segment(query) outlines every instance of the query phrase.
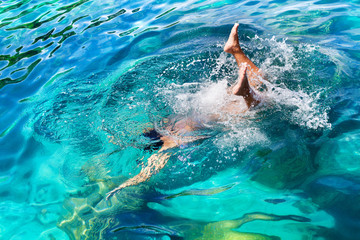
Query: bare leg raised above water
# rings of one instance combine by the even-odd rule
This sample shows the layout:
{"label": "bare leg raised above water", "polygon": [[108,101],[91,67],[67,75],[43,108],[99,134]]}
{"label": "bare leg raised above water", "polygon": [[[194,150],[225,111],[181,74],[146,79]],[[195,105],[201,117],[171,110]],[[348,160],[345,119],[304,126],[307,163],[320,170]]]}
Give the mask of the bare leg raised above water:
{"label": "bare leg raised above water", "polygon": [[247,66],[244,64],[240,67],[238,80],[235,85],[232,86],[231,89],[232,94],[243,97],[245,101],[248,108],[254,107],[260,103],[260,99],[255,92],[251,87],[248,80],[247,73]]}
{"label": "bare leg raised above water", "polygon": [[238,34],[238,30],[239,24],[235,23],[232,29],[227,42],[226,43],[224,49],[224,51],[233,55],[240,69],[243,64],[246,64],[248,67],[247,75],[249,82],[252,87],[259,88],[262,83],[260,79],[263,75],[258,67],[245,55],[240,46],[239,41]]}

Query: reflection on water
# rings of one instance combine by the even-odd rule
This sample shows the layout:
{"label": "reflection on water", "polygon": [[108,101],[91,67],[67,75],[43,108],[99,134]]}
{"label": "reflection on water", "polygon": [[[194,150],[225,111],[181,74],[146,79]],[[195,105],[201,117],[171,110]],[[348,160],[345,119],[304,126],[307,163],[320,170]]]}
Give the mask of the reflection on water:
{"label": "reflection on water", "polygon": [[[65,5],[58,0],[34,4],[28,7],[29,1],[23,1],[9,6],[5,6],[1,9],[0,14],[11,13],[10,17],[6,16],[1,21],[0,28],[2,28],[1,35],[8,41],[2,41],[4,45],[7,44],[7,48],[15,49],[15,54],[8,54],[0,55],[0,61],[4,61],[6,65],[1,69],[2,71],[16,64],[21,65],[17,63],[26,58],[30,58],[37,55],[36,60],[26,68],[14,66],[15,70],[12,70],[7,78],[0,79],[2,87],[8,84],[21,82],[26,79],[29,74],[33,69],[41,60],[53,57],[54,53],[61,48],[63,42],[70,37],[77,35],[82,35],[91,28],[95,28],[99,29],[100,25],[111,21],[126,13],[133,14],[140,12],[140,7],[129,11],[122,9],[113,12],[112,2],[108,2],[101,6],[101,3],[88,0],[81,0]],[[139,29],[138,26],[119,33],[118,25],[127,20],[130,16],[126,16],[123,20],[119,20],[107,29],[107,34],[115,34],[121,37],[126,36]],[[27,73],[15,79],[11,77],[14,73],[27,68]],[[155,17],[155,20],[163,17],[177,8],[172,8]],[[160,29],[157,27],[148,27],[135,34],[137,35],[152,30]],[[91,14],[78,15],[82,12],[88,9],[96,10]],[[178,21],[162,27],[167,28],[176,25]],[[39,41],[44,42],[43,47],[35,47]],[[14,36],[22,29],[27,29],[26,32],[22,31],[20,36]],[[27,51],[19,52],[28,44]],[[19,12],[25,5],[28,9]],[[37,29],[35,34],[30,30]],[[28,37],[32,39],[21,40]],[[136,18],[140,20],[145,17]],[[124,29],[123,25],[120,29]],[[30,44],[30,40],[34,41]],[[34,17],[36,18],[30,21]]]}
{"label": "reflection on water", "polygon": [[[0,238],[9,239],[255,239],[357,239],[360,235],[358,202],[359,194],[359,93],[357,83],[359,76],[359,4],[355,1],[191,1],[116,1],[80,0],[18,1],[0,1],[0,118]],[[192,143],[182,144],[165,152],[169,157],[163,168],[144,182],[123,188],[106,201],[106,196],[112,190],[138,174],[149,165],[148,159],[159,155],[158,148],[148,148],[150,139],[144,138],[144,131],[154,128],[164,134],[169,126],[189,117],[198,120],[218,113],[227,102],[226,88],[235,82],[238,73],[234,60],[221,51],[232,24],[240,21],[240,41],[245,52],[267,75],[262,105],[241,115],[222,114],[221,121],[209,121],[185,137],[207,136]]]}

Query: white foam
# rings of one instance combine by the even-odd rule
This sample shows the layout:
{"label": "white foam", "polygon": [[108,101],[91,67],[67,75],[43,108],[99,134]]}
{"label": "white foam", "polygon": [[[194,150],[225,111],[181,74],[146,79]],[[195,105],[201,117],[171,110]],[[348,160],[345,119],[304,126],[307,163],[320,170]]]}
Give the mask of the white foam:
{"label": "white foam", "polygon": [[[292,124],[309,129],[317,129],[330,128],[331,124],[328,121],[327,108],[321,103],[321,95],[326,90],[319,88],[315,90],[302,89],[301,81],[305,81],[308,79],[298,79],[297,71],[301,71],[302,57],[307,58],[311,57],[318,49],[316,46],[308,44],[292,45],[287,43],[286,39],[278,40],[274,37],[268,39],[264,39],[257,36],[241,46],[247,51],[251,51],[255,54],[254,61],[258,66],[262,62],[261,69],[269,75],[269,80],[263,80],[267,88],[266,92],[261,93],[265,108],[268,104],[282,112],[282,118]],[[168,104],[176,114],[188,116],[195,113],[198,115],[207,116],[213,114],[227,115],[226,120],[221,122],[227,133],[222,135],[221,139],[214,140],[219,147],[238,146],[239,150],[256,143],[262,143],[267,141],[266,130],[260,124],[256,124],[253,120],[259,110],[263,110],[263,106],[246,112],[240,116],[229,116],[221,110],[235,97],[240,98],[238,107],[246,110],[246,105],[242,98],[237,96],[229,96],[227,90],[229,82],[233,83],[236,78],[237,67],[234,60],[230,55],[222,53],[215,59],[211,61],[216,61],[216,65],[209,74],[212,80],[215,76],[218,81],[212,82],[208,79],[202,79],[197,83],[188,83],[181,85],[172,83],[165,88],[159,90],[159,94],[163,96]],[[295,79],[283,78],[288,75],[291,77],[295,75]],[[223,74],[223,68],[231,70]],[[294,89],[287,87],[289,82]],[[177,68],[173,64],[171,68]],[[262,55],[265,50],[266,56]]]}
{"label": "white foam", "polygon": [[271,101],[277,105],[282,110],[287,112],[286,117],[288,120],[294,124],[311,129],[328,128],[332,127],[328,121],[327,108],[323,107],[318,103],[320,96],[321,92],[315,92],[308,94],[302,91],[303,90],[294,91],[287,88],[283,85],[277,85],[267,82],[266,84],[269,89],[266,94],[268,101]]}
{"label": "white foam", "polygon": [[[271,101],[278,105],[280,109],[288,112],[287,119],[294,124],[311,129],[330,128],[331,124],[328,122],[327,107],[321,104],[321,94],[327,89],[321,88],[314,90],[302,89],[301,82],[310,80],[314,72],[314,66],[309,67],[308,78],[306,79],[296,77],[294,78],[283,78],[288,75],[291,76],[299,71],[303,71],[303,60],[309,61],[315,55],[320,53],[324,54],[324,50],[317,46],[309,44],[305,44],[293,45],[287,43],[287,39],[278,40],[274,37],[269,39],[256,36],[250,43],[257,49],[266,48],[266,54],[260,68],[269,76],[269,81],[263,81],[267,87],[266,97]],[[286,87],[286,83],[293,83],[296,82],[296,89],[290,89]],[[290,111],[287,109],[295,109]]]}

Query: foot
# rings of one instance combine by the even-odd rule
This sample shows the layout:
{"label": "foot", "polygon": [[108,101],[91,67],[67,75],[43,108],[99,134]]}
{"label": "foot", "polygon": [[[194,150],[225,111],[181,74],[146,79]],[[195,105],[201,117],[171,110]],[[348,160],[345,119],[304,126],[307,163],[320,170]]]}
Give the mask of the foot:
{"label": "foot", "polygon": [[239,70],[239,75],[238,82],[234,85],[232,89],[232,93],[235,95],[246,97],[249,95],[251,90],[249,82],[246,73],[247,67],[244,63]]}
{"label": "foot", "polygon": [[235,23],[232,29],[227,42],[226,43],[224,49],[225,52],[232,54],[239,52],[242,52],[239,42],[238,35],[238,30],[239,24],[237,23]]}

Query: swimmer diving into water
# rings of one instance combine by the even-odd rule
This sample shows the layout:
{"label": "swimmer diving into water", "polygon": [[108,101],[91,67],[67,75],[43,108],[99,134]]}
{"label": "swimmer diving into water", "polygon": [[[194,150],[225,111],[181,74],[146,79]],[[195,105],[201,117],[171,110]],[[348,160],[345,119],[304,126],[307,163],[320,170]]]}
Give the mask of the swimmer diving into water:
{"label": "swimmer diving into water", "polygon": [[[138,184],[146,181],[164,167],[170,157],[170,153],[164,151],[172,148],[181,146],[206,137],[186,136],[186,133],[192,132],[202,127],[202,123],[191,118],[187,118],[177,122],[172,126],[166,129],[168,134],[164,135],[159,134],[155,129],[151,130],[146,133],[151,139],[155,139],[161,141],[161,147],[157,153],[149,157],[147,166],[142,168],[139,174],[130,179],[129,179],[107,194],[107,200],[118,191],[124,188]],[[261,101],[260,95],[254,91],[262,85],[261,79],[263,75],[259,68],[244,54],[239,44],[238,31],[239,24],[236,23],[233,27],[224,48],[224,51],[233,55],[239,68],[239,76],[237,82],[228,89],[228,93],[237,96],[242,97],[245,101],[248,110],[258,105]],[[241,113],[237,108],[237,102],[232,101],[226,104],[221,110],[226,113],[233,113],[237,114]],[[212,116],[212,120],[220,120],[220,116]]]}

